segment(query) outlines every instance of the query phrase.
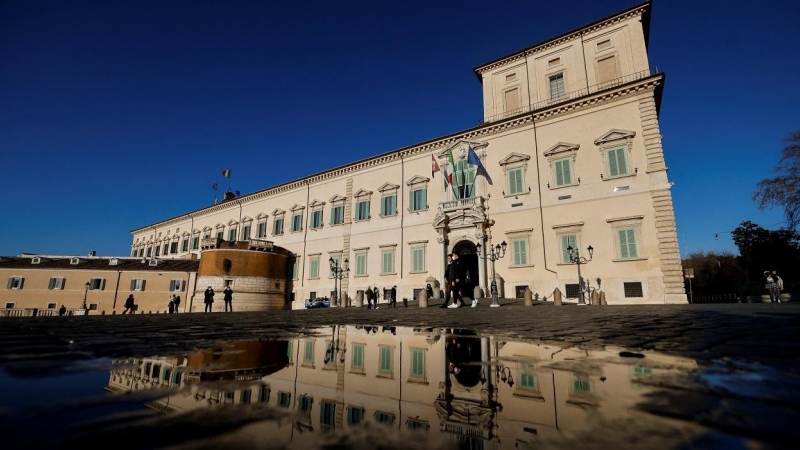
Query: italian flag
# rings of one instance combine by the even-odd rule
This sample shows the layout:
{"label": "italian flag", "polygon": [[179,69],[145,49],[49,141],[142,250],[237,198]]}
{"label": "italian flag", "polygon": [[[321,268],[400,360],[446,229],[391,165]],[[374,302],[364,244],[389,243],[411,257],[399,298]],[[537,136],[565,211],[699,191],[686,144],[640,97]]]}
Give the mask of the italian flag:
{"label": "italian flag", "polygon": [[231,170],[227,169],[225,170],[223,170],[222,173],[223,177],[230,179],[231,177]]}
{"label": "italian flag", "polygon": [[454,183],[454,160],[451,148],[448,152],[448,164],[445,170],[445,177],[447,181],[453,190],[455,198],[457,198]]}

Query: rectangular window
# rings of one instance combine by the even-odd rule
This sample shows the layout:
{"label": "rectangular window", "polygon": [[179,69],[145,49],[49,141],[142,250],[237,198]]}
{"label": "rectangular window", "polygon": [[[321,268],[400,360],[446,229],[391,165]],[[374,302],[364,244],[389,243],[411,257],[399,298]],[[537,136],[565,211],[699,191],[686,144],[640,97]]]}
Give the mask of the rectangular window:
{"label": "rectangular window", "polygon": [[311,222],[310,227],[313,228],[321,228],[323,225],[323,210],[319,209],[317,210],[312,211],[311,216]]}
{"label": "rectangular window", "polygon": [[427,209],[427,189],[424,187],[421,188],[413,189],[410,194],[410,211],[418,211],[422,210]]}
{"label": "rectangular window", "polygon": [[242,391],[240,397],[240,403],[245,404],[249,404],[251,401],[252,391],[249,389]]}
{"label": "rectangular window", "polygon": [[555,180],[555,184],[557,187],[571,185],[572,183],[572,179],[571,158],[564,158],[554,162]]}
{"label": "rectangular window", "polygon": [[320,404],[320,423],[322,426],[335,427],[335,410],[336,404],[332,402],[321,401]]}
{"label": "rectangular window", "polygon": [[365,409],[351,406],[347,406],[347,421],[348,425],[355,425],[363,422],[365,414]]}
{"label": "rectangular window", "polygon": [[565,297],[568,298],[576,298],[580,297],[580,286],[577,282],[573,284],[566,284],[565,287]]}
{"label": "rectangular window", "polygon": [[12,277],[8,279],[7,288],[9,290],[13,289],[15,290],[22,289],[24,284],[24,278],[22,277]]}
{"label": "rectangular window", "polygon": [[395,274],[394,267],[394,250],[383,250],[382,253],[382,269],[381,274]]}
{"label": "rectangular window", "polygon": [[206,239],[210,238],[211,236],[211,235],[210,231],[206,231],[208,232],[204,233],[203,238]]}
{"label": "rectangular window", "polygon": [[313,406],[313,398],[304,395],[299,397],[298,398],[298,409],[304,416],[309,417]]}
{"label": "rectangular window", "polygon": [[152,248],[150,247],[148,248],[147,249],[147,258],[150,258],[152,253]]}
{"label": "rectangular window", "polygon": [[425,371],[425,350],[421,349],[411,349],[411,376],[415,378],[424,379],[426,374]]}
{"label": "rectangular window", "polygon": [[294,280],[298,280],[299,268],[299,260],[297,259],[296,258],[293,264],[292,275],[292,279]]}
{"label": "rectangular window", "polygon": [[643,293],[642,282],[624,282],[624,296],[627,298],[639,298],[644,297]]}
{"label": "rectangular window", "polygon": [[196,250],[199,249],[199,237],[193,237],[192,240],[191,248],[192,250]]}
{"label": "rectangular window", "polygon": [[174,254],[178,253],[178,245],[179,245],[178,241],[175,241],[170,244],[170,254]]}
{"label": "rectangular window", "polygon": [[310,258],[309,265],[309,279],[319,279],[319,270],[320,256],[315,256]]}
{"label": "rectangular window", "polygon": [[187,252],[189,248],[189,239],[187,238],[185,239],[183,239],[181,245],[181,251],[183,252]]}
{"label": "rectangular window", "polygon": [[259,222],[257,225],[257,237],[260,238],[266,237],[266,221],[262,221],[264,222]]}
{"label": "rectangular window", "polygon": [[520,382],[519,386],[521,389],[532,390],[538,390],[536,379],[536,375],[530,373],[529,368],[526,363],[525,367],[520,367]]}
{"label": "rectangular window", "polygon": [[5,305],[6,310],[7,309],[11,309],[15,308],[15,303],[11,302],[7,302]]}
{"label": "rectangular window", "polygon": [[382,217],[387,216],[393,216],[397,214],[397,209],[396,194],[386,195],[387,196],[382,197],[381,206],[381,210],[380,214]]}
{"label": "rectangular window", "polygon": [[292,216],[292,220],[291,227],[290,231],[294,232],[301,231],[302,229],[303,213],[301,212],[302,213],[297,213]]}
{"label": "rectangular window", "polygon": [[389,346],[380,346],[379,367],[379,375],[384,376],[392,376],[393,356],[393,348]]}
{"label": "rectangular window", "polygon": [[315,342],[312,340],[307,340],[304,342],[303,363],[305,365],[313,365],[314,361],[314,346]]}
{"label": "rectangular window", "polygon": [[367,253],[365,252],[360,253],[356,254],[356,267],[355,276],[367,276]]}
{"label": "rectangular window", "polygon": [[283,234],[284,226],[284,220],[283,216],[279,216],[281,217],[276,217],[273,223],[273,235],[281,235]]}
{"label": "rectangular window", "polygon": [[638,258],[638,254],[635,229],[631,228],[621,229],[617,230],[620,259],[629,259]]}
{"label": "rectangular window", "polygon": [[616,79],[619,77],[617,69],[617,65],[615,56],[611,56],[597,61],[598,79],[598,84],[606,83]]}
{"label": "rectangular window", "polygon": [[90,286],[89,285],[89,290],[104,290],[105,284],[105,279],[99,278],[93,278],[89,280]]}
{"label": "rectangular window", "polygon": [[155,255],[153,256],[157,257],[160,256],[161,250],[161,249],[160,245],[156,245],[158,246],[155,246]]}
{"label": "rectangular window", "polygon": [[50,309],[56,309],[57,307],[57,303],[48,303],[47,308]]}
{"label": "rectangular window", "polygon": [[364,368],[364,344],[352,344],[352,352],[351,369],[352,371],[363,372]]}
{"label": "rectangular window", "polygon": [[334,366],[336,364],[337,360],[336,356],[336,352],[334,348],[334,341],[326,341],[326,352],[325,356],[324,363],[326,367]]}
{"label": "rectangular window", "polygon": [[266,387],[265,386],[261,386],[260,388],[259,386],[258,398],[258,402],[261,403],[268,403],[270,394],[270,390]]}
{"label": "rectangular window", "polygon": [[515,195],[520,194],[524,192],[523,167],[511,169],[507,171],[508,185],[508,195]]}
{"label": "rectangular window", "polygon": [[606,158],[608,162],[608,171],[609,177],[615,177],[627,175],[628,171],[626,158],[625,147],[614,148],[606,151]]}
{"label": "rectangular window", "polygon": [[425,247],[419,247],[417,248],[411,248],[411,255],[412,259],[411,270],[413,272],[425,272]]}
{"label": "rectangular window", "polygon": [[285,408],[289,408],[291,404],[291,396],[292,395],[287,392],[278,391],[278,406],[281,407]]}
{"label": "rectangular window", "polygon": [[512,239],[513,257],[513,266],[528,266],[528,243],[526,238]]}
{"label": "rectangular window", "polygon": [[163,254],[166,255],[168,254],[169,248],[169,243],[165,243],[163,249]]}
{"label": "rectangular window", "polygon": [[185,280],[178,279],[174,279],[170,281],[170,291],[181,291],[185,290]]}
{"label": "rectangular window", "polygon": [[220,229],[216,232],[216,238],[219,239],[223,239],[224,230]]}
{"label": "rectangular window", "polygon": [[388,425],[392,425],[394,423],[395,419],[395,415],[378,411],[374,413],[374,417],[376,422]]}
{"label": "rectangular window", "polygon": [[51,277],[48,286],[49,291],[50,290],[63,290],[64,288],[65,282],[65,278],[61,277]]}
{"label": "rectangular window", "polygon": [[505,92],[505,112],[507,113],[516,111],[520,108],[519,95],[519,89],[515,88]]}
{"label": "rectangular window", "polygon": [[412,419],[407,419],[406,425],[409,430],[421,430],[425,431],[429,430],[430,426],[429,423],[416,420]]}
{"label": "rectangular window", "polygon": [[142,279],[132,279],[130,285],[130,290],[133,291],[144,291],[145,289],[146,280]]}
{"label": "rectangular window", "polygon": [[364,200],[356,202],[356,215],[355,220],[357,221],[366,220],[370,218],[370,200]]}
{"label": "rectangular window", "polygon": [[340,205],[332,207],[331,212],[331,224],[333,225],[344,224],[344,205]]}
{"label": "rectangular window", "polygon": [[240,239],[243,240],[249,240],[251,235],[251,225],[247,225],[243,226]]}
{"label": "rectangular window", "polygon": [[235,228],[231,228],[228,232],[228,241],[235,241],[236,239],[236,230]]}
{"label": "rectangular window", "polygon": [[563,73],[559,73],[550,77],[549,78],[550,91],[551,99],[556,99],[564,96],[565,94],[564,76]]}
{"label": "rectangular window", "polygon": [[572,247],[574,249],[578,249],[578,243],[576,234],[571,234],[569,235],[561,235],[560,242],[561,240],[561,245],[562,263],[570,263],[570,255],[569,257],[568,247]]}

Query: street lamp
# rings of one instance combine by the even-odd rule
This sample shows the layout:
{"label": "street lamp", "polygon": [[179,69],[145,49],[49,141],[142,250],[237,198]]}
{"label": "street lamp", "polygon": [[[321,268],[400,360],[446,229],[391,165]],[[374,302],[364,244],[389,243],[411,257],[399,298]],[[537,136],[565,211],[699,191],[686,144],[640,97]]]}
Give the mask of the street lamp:
{"label": "street lamp", "polygon": [[[580,296],[578,305],[586,305],[585,297],[585,293],[591,290],[591,289],[587,282],[586,285],[581,275],[580,266],[592,260],[594,248],[590,245],[587,249],[589,253],[589,259],[580,256],[579,249],[573,249],[570,244],[567,249],[570,261],[568,262],[576,264],[578,268],[579,286]],[[598,287],[600,280],[598,277]]]}
{"label": "street lamp", "polygon": [[82,309],[87,310],[87,300],[88,290],[90,286],[90,282],[86,282],[85,285],[85,293],[82,306]]}
{"label": "street lamp", "polygon": [[[341,280],[349,274],[349,263],[348,259],[344,259],[344,266],[340,267],[338,259],[330,258],[329,261],[330,268],[334,281],[334,306],[341,306],[339,303],[339,289],[341,286]],[[337,279],[339,282],[339,288],[337,288]]]}
{"label": "street lamp", "polygon": [[491,261],[492,271],[491,293],[492,301],[491,307],[499,307],[500,305],[498,301],[498,292],[496,280],[495,261],[504,257],[507,248],[507,244],[504,240],[501,244],[497,245],[493,248],[491,245],[491,236],[489,239],[488,255],[484,257],[481,251],[482,246],[479,242],[477,245],[478,256],[484,259],[488,259]]}

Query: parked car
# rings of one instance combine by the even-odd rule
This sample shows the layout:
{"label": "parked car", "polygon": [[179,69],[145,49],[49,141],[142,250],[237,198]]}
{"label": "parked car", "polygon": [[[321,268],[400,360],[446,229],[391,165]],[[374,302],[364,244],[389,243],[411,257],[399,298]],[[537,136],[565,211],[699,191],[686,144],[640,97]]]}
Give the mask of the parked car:
{"label": "parked car", "polygon": [[325,297],[319,297],[312,300],[308,298],[305,302],[305,308],[307,309],[322,308],[326,308],[330,307],[330,302],[329,298]]}

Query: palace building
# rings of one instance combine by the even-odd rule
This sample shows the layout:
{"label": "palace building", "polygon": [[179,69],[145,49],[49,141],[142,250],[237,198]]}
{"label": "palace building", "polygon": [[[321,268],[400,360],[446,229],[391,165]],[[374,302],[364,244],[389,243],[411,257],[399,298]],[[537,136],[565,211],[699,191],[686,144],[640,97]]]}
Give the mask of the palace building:
{"label": "palace building", "polygon": [[[501,297],[519,297],[526,288],[548,300],[556,289],[573,299],[589,289],[602,289],[609,304],[657,304],[686,302],[671,193],[659,124],[659,110],[666,75],[651,69],[648,52],[651,2],[647,1],[579,28],[480,65],[473,69],[483,89],[483,121],[477,126],[349,164],[133,229],[130,257],[144,260],[199,259],[204,251],[235,243],[243,249],[271,245],[288,251],[285,288],[287,307],[303,308],[305,299],[330,296],[337,281],[350,298],[370,286],[385,290],[397,285],[398,298],[411,298],[428,284],[442,287],[446,254],[457,252],[468,269],[471,283],[487,297],[495,273]],[[342,265],[346,259],[350,269],[340,281],[333,277],[329,261]],[[507,250],[493,263],[490,251],[505,241]],[[236,289],[237,277],[226,279],[222,272],[220,280]],[[202,285],[192,304],[202,309]],[[445,176],[452,175],[452,185],[445,183]]]}

